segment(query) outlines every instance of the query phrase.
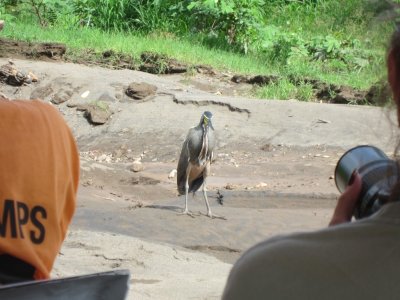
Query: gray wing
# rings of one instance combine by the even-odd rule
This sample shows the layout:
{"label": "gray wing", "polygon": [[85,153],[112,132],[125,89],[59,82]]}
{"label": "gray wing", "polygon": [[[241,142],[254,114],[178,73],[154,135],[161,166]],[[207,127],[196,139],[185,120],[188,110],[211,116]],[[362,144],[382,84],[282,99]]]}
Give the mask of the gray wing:
{"label": "gray wing", "polygon": [[177,186],[178,192],[180,195],[185,194],[186,173],[189,162],[190,157],[189,155],[188,142],[188,138],[186,138],[183,144],[179,159],[177,170]]}
{"label": "gray wing", "polygon": [[[190,129],[184,142],[182,148],[181,153],[179,159],[177,170],[177,188],[180,195],[185,194],[185,188],[187,173],[187,169],[190,162],[195,163],[198,156],[201,148],[202,135],[202,131],[198,126]],[[194,192],[202,185],[203,181],[203,176],[199,176],[198,178],[191,180],[189,188],[189,192]]]}

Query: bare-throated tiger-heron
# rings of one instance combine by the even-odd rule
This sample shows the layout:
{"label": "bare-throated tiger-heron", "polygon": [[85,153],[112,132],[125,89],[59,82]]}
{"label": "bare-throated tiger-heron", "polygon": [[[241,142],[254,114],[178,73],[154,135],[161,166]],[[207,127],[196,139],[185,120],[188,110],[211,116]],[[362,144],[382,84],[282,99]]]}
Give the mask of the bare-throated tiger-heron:
{"label": "bare-throated tiger-heron", "polygon": [[214,129],[212,123],[212,113],[206,110],[201,116],[200,122],[197,126],[190,128],[182,147],[177,169],[177,187],[180,195],[185,195],[185,206],[183,214],[187,214],[192,216],[192,214],[188,209],[188,194],[191,192],[195,193],[202,185],[203,196],[207,207],[207,216],[212,217],[219,217],[212,214],[207,197],[207,178],[210,173],[210,166],[213,156],[213,152],[215,145],[215,140]]}

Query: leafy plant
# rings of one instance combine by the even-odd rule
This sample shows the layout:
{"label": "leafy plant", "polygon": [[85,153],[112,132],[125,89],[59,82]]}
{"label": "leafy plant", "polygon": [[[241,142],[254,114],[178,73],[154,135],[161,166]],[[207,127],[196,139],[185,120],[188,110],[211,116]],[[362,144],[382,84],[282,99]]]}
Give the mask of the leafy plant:
{"label": "leafy plant", "polygon": [[111,111],[110,110],[109,103],[108,105],[105,101],[99,100],[91,100],[93,101],[89,101],[89,105],[100,109],[101,110],[107,112]]}
{"label": "leafy plant", "polygon": [[170,31],[174,31],[180,27],[185,27],[185,25],[181,18],[174,18],[171,16],[171,12],[165,2],[159,1],[153,1],[150,3],[142,3],[141,5],[135,6],[136,16],[133,20],[132,23],[135,28],[140,30],[144,32],[157,32],[163,31],[165,32]]}
{"label": "leafy plant", "polygon": [[68,6],[68,1],[54,0],[30,0],[25,2],[31,7],[34,14],[37,18],[39,22],[39,24],[43,27],[54,24],[59,14],[63,12]]}
{"label": "leafy plant", "polygon": [[82,24],[87,27],[97,27],[106,30],[129,30],[135,10],[135,5],[134,1],[124,0],[74,0],[73,5],[75,13],[79,16]]}
{"label": "leafy plant", "polygon": [[192,14],[192,30],[200,32],[208,31],[211,34],[224,38],[228,44],[239,47],[247,54],[250,44],[258,38],[258,32],[260,27],[263,23],[263,11],[264,0],[198,0],[196,1],[191,1],[187,8]]}
{"label": "leafy plant", "polygon": [[302,84],[297,87],[296,95],[295,98],[301,101],[309,101],[313,99],[314,97],[314,93],[313,88],[311,84]]}
{"label": "leafy plant", "polygon": [[6,23],[8,23],[12,22],[16,19],[14,15],[8,13],[5,7],[4,6],[0,6],[0,19],[6,21]]}
{"label": "leafy plant", "polygon": [[296,86],[286,79],[282,79],[284,80],[281,80],[276,83],[272,83],[270,84],[256,89],[256,95],[258,98],[269,99],[278,99],[285,100],[295,98],[295,97],[297,90]]}

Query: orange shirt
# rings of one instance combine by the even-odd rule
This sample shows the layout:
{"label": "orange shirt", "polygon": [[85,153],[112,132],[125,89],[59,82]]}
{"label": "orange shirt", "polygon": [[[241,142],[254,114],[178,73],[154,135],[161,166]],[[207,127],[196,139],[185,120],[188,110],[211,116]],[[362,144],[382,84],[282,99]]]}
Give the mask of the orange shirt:
{"label": "orange shirt", "polygon": [[57,110],[49,104],[36,100],[30,101],[20,100],[8,101],[0,98],[0,254],[9,254],[33,266],[36,270],[34,275],[35,279],[48,279],[54,262],[66,234],[67,228],[71,221],[75,208],[79,176],[79,157],[76,144],[70,130]]}

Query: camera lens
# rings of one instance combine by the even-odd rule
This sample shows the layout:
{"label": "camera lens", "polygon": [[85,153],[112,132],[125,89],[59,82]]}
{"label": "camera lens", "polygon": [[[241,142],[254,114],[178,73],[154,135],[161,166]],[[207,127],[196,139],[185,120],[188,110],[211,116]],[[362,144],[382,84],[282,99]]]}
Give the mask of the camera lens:
{"label": "camera lens", "polygon": [[348,150],[339,160],[335,169],[335,182],[338,189],[342,194],[347,187],[352,174],[356,169],[362,180],[362,188],[354,214],[354,218],[358,219],[366,217],[377,211],[389,198],[392,188],[399,179],[399,168],[396,162],[388,158],[383,151],[373,146],[363,145]]}
{"label": "camera lens", "polygon": [[354,213],[356,219],[367,217],[375,212],[388,201],[392,188],[398,180],[399,176],[399,169],[397,164],[395,161],[387,159],[388,160],[382,160],[371,162],[359,168],[358,172],[362,180],[362,188],[359,200]]}

